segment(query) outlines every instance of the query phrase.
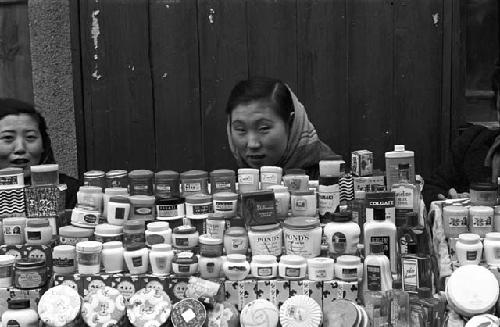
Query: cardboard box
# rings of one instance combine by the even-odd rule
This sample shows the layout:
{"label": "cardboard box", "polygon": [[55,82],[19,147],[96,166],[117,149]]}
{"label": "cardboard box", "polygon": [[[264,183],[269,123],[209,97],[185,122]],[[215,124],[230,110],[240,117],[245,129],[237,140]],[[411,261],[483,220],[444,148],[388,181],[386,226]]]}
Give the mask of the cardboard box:
{"label": "cardboard box", "polygon": [[277,294],[277,280],[258,280],[257,283],[257,288],[256,295],[257,299],[264,299],[271,302],[276,305],[278,305]]}
{"label": "cardboard box", "polygon": [[186,298],[185,293],[188,287],[188,285],[189,277],[178,277],[176,278],[172,278],[167,281],[168,285],[166,292],[169,296],[173,304],[185,298]]}
{"label": "cardboard box", "polygon": [[224,284],[225,295],[226,301],[236,306],[237,310],[238,309],[239,299],[239,294],[238,289],[239,291],[238,285],[238,281],[234,281],[226,280]]}
{"label": "cardboard box", "polygon": [[81,276],[83,284],[83,295],[84,297],[88,295],[89,294],[91,290],[96,289],[103,288],[106,286],[112,287],[112,275],[108,274],[96,274],[94,275],[85,275]]}
{"label": "cardboard box", "polygon": [[351,169],[352,173],[358,176],[368,176],[373,174],[373,152],[366,150],[358,150],[351,153]]}
{"label": "cardboard box", "polygon": [[166,276],[156,276],[149,274],[148,274],[143,277],[141,277],[142,279],[142,287],[148,289],[152,288],[153,289],[157,290],[166,291],[168,287],[168,280]]}
{"label": "cardboard box", "polygon": [[111,287],[118,289],[120,291],[127,303],[130,298],[131,298],[133,294],[142,288],[142,279],[136,275],[114,274],[111,278]]}
{"label": "cardboard box", "polygon": [[10,217],[25,216],[26,209],[25,204],[24,187],[14,187],[12,188],[4,188],[0,189],[0,217]]}
{"label": "cardboard box", "polygon": [[79,293],[77,294],[84,295],[83,282],[81,275],[76,273],[75,274],[61,275],[57,275],[53,276],[53,284],[54,286],[61,285],[66,285],[73,288],[74,289]]}
{"label": "cardboard box", "polygon": [[339,299],[346,299],[351,301],[356,302],[358,295],[358,281],[349,282],[338,280],[333,280],[331,281],[323,281],[323,311],[328,310],[328,306],[336,300]]}
{"label": "cardboard box", "polygon": [[256,299],[257,299],[257,282],[251,278],[246,280],[238,281],[225,281],[224,287],[226,296],[226,301],[236,306],[237,309],[241,311],[244,306],[248,303]]}
{"label": "cardboard box", "polygon": [[42,218],[55,217],[64,211],[65,206],[62,200],[65,196],[60,193],[65,192],[65,189],[58,186],[45,185],[43,186],[28,186],[25,188],[26,212],[27,217],[34,218]]}
{"label": "cardboard box", "polygon": [[290,281],[290,297],[296,295],[306,295],[310,297],[316,301],[322,307],[323,297],[323,281],[299,280],[297,281]]}
{"label": "cardboard box", "polygon": [[37,307],[40,299],[44,292],[44,289],[40,288],[39,289],[23,290],[15,288],[0,288],[0,317],[8,309],[8,305],[9,301],[19,299],[30,299],[30,307],[36,311],[37,311]]}
{"label": "cardboard box", "polygon": [[276,283],[276,288],[277,306],[279,307],[289,298],[290,294],[290,281],[286,280],[277,280]]}
{"label": "cardboard box", "polygon": [[385,189],[385,178],[382,174],[381,176],[369,176],[357,177],[353,177],[354,181],[354,191],[364,191],[368,192],[377,190],[381,189]]}

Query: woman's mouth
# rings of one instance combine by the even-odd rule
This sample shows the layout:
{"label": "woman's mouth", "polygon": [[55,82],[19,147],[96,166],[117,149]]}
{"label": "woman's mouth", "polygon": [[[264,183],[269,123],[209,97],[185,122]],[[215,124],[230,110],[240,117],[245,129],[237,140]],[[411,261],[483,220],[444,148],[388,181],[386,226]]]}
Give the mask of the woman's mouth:
{"label": "woman's mouth", "polygon": [[17,159],[11,160],[11,165],[19,167],[26,167],[30,160],[22,158],[21,159]]}

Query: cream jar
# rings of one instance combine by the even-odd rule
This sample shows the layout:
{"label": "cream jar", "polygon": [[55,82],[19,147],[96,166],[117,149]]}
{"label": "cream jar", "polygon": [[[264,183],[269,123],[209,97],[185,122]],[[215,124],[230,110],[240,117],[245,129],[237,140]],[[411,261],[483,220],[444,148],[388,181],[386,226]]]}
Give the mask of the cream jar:
{"label": "cream jar", "polygon": [[293,254],[300,255],[306,258],[311,258],[319,256],[321,251],[322,229],[318,218],[302,217],[293,217],[285,220],[283,226],[283,233],[285,254]]}
{"label": "cream jar", "polygon": [[83,241],[85,242],[80,242],[76,245],[77,263],[78,273],[83,274],[98,274],[100,270],[101,262],[102,243],[95,241]]}
{"label": "cream jar", "polygon": [[236,182],[235,173],[233,170],[225,169],[220,169],[218,170],[213,170],[210,174],[211,194],[215,194],[219,192],[236,192]]}
{"label": "cream jar", "polygon": [[106,188],[116,188],[127,189],[129,185],[128,177],[128,173],[126,170],[118,169],[116,170],[111,170],[107,172],[106,172],[105,176],[106,184]]}
{"label": "cream jar", "polygon": [[470,183],[470,201],[471,205],[480,206],[492,206],[496,205],[497,199],[497,185],[490,183],[485,183],[479,182],[481,183]]}
{"label": "cream jar", "polygon": [[[185,198],[181,197],[174,198],[162,198],[156,200],[156,212],[158,220],[162,220],[169,221],[172,229],[181,225],[182,225],[182,219],[185,215]],[[175,226],[170,223],[171,220],[178,220],[179,224],[175,225]]]}
{"label": "cream jar", "polygon": [[250,226],[250,230],[248,232],[248,236],[251,249],[253,255],[268,254],[277,256],[281,255],[283,242],[282,230],[279,223],[274,224],[253,226]]}
{"label": "cream jar", "polygon": [[124,256],[124,252],[123,243],[120,241],[112,241],[103,244],[103,248],[101,256],[102,264],[106,273],[119,273],[123,271]]}
{"label": "cream jar", "polygon": [[155,217],[154,209],[155,211],[155,197],[151,195],[132,195],[129,197],[131,206],[130,213],[130,219],[137,220],[146,221],[153,220]]}
{"label": "cream jar", "polygon": [[484,246],[484,257],[486,262],[489,266],[500,267],[500,232],[491,232],[486,234],[486,236],[483,242]]}
{"label": "cream jar", "polygon": [[150,247],[155,244],[172,244],[172,231],[169,226],[169,223],[164,221],[155,221],[147,224],[147,230],[145,231],[146,245]]}
{"label": "cream jar", "polygon": [[443,207],[442,211],[443,225],[444,233],[447,238],[457,238],[459,234],[466,233],[468,232],[468,221],[469,211],[468,207],[460,205],[448,205]]}
{"label": "cream jar", "polygon": [[290,190],[288,191],[307,191],[309,188],[309,176],[304,173],[305,174],[298,174],[292,173],[294,174],[286,174],[283,178],[284,185]]}
{"label": "cream jar", "polygon": [[190,224],[197,229],[199,234],[204,234],[206,231],[205,222],[209,215],[213,210],[212,196],[205,194],[193,194],[187,196],[185,204],[186,208],[186,218],[190,219]]}
{"label": "cream jar", "polygon": [[205,194],[209,194],[208,185],[208,172],[201,170],[190,170],[180,174],[180,176],[182,187],[182,194],[185,196],[192,194],[202,193]]}
{"label": "cream jar", "polygon": [[251,191],[255,191],[259,189],[259,170],[251,168],[239,168],[238,171],[238,187],[239,193],[242,193]]}
{"label": "cream jar", "polygon": [[218,238],[214,238],[207,234],[204,234],[199,236],[200,253],[202,256],[209,257],[219,257],[222,255],[223,251],[223,240]]}
{"label": "cream jar", "polygon": [[129,198],[124,196],[114,196],[110,197],[105,210],[108,223],[115,225],[123,225],[124,221],[128,219],[130,215],[130,211],[131,207]]}
{"label": "cream jar", "polygon": [[469,229],[471,233],[477,234],[481,237],[485,237],[485,234],[492,231],[492,226],[494,214],[494,210],[492,207],[484,206],[471,206],[469,209],[469,214],[470,220]]}
{"label": "cream jar", "polygon": [[261,189],[266,189],[270,186],[274,185],[278,185],[281,183],[282,173],[282,168],[277,166],[262,166],[260,169],[260,177]]}
{"label": "cream jar", "polygon": [[52,238],[52,227],[51,227],[48,219],[44,218],[31,218],[27,220],[27,224],[25,230],[25,237],[27,245],[45,245],[51,242]]}
{"label": "cream jar", "polygon": [[92,240],[94,233],[94,229],[88,228],[83,228],[70,225],[68,226],[64,226],[59,228],[59,245],[72,245],[76,246],[76,244],[80,242]]}
{"label": "cream jar", "polygon": [[291,208],[292,216],[300,216],[315,217],[317,210],[317,203],[316,196],[313,190],[308,190],[306,191],[295,191],[291,192]]}
{"label": "cream jar", "polygon": [[174,274],[178,277],[188,277],[193,275],[197,273],[198,269],[198,257],[191,252],[180,252],[175,254],[172,262],[172,270]]}
{"label": "cream jar", "polygon": [[35,289],[44,287],[48,281],[47,276],[47,270],[46,261],[42,259],[19,259],[15,261],[14,278],[14,287],[21,289]]}
{"label": "cream jar", "polygon": [[15,261],[15,256],[6,254],[7,255],[0,255],[0,287],[3,288],[7,288],[12,287],[14,274],[13,269]]}
{"label": "cream jar", "polygon": [[212,237],[222,239],[224,238],[224,233],[226,226],[225,216],[223,214],[217,213],[214,213],[210,214],[206,221],[206,233]]}
{"label": "cream jar", "polygon": [[246,254],[248,251],[248,237],[247,230],[242,227],[231,227],[226,230],[224,237],[224,247],[226,251],[226,254]]}
{"label": "cream jar", "polygon": [[465,234],[460,234],[455,246],[456,255],[461,266],[466,265],[478,265],[482,256],[483,248],[479,235],[471,233],[463,233]]}
{"label": "cream jar", "polygon": [[178,172],[170,170],[166,170],[155,173],[155,195],[157,199],[176,198],[180,196],[180,176]]}
{"label": "cream jar", "polygon": [[301,256],[297,255],[283,255],[280,259],[279,266],[278,264],[279,270],[279,277],[290,280],[296,280],[305,278],[307,266],[306,259]]}
{"label": "cream jar", "polygon": [[335,278],[345,281],[355,281],[363,279],[363,265],[360,258],[356,256],[352,255],[342,255],[337,258],[337,262],[335,264]]}
{"label": "cream jar", "polygon": [[186,226],[181,226],[177,227],[173,230],[172,237],[172,244],[175,249],[182,250],[188,250],[192,249],[198,245],[199,234],[195,227],[184,225]]}
{"label": "cream jar", "polygon": [[153,177],[154,175],[152,171],[148,170],[133,170],[128,173],[128,177],[129,185],[130,195],[134,196],[135,195],[142,195],[151,196],[154,194],[153,185]]}
{"label": "cream jar", "polygon": [[220,276],[223,262],[221,257],[206,257],[202,255],[198,259],[198,266],[201,278],[219,278]]}
{"label": "cream jar", "polygon": [[83,181],[83,185],[86,186],[95,186],[101,188],[101,190],[105,188],[106,183],[105,182],[105,172],[100,170],[89,170],[91,171],[86,171],[84,174]]}
{"label": "cream jar", "polygon": [[149,253],[150,262],[152,270],[153,275],[164,276],[170,274],[172,266],[173,256],[174,258],[174,253],[170,244],[154,244],[151,249]]}
{"label": "cream jar", "polygon": [[334,259],[330,258],[322,257],[312,258],[307,260],[308,268],[308,275],[310,280],[317,281],[325,281],[334,279]]}
{"label": "cream jar", "polygon": [[236,212],[238,199],[238,194],[231,192],[220,192],[213,195],[213,210],[215,213],[219,213],[223,215],[227,218],[231,218],[236,216]]}
{"label": "cream jar", "polygon": [[26,229],[27,218],[23,217],[13,217],[11,218],[4,218],[2,221],[2,226],[5,245],[23,245],[25,242],[25,227]]}
{"label": "cream jar", "polygon": [[103,210],[102,215],[107,218],[107,213],[109,202],[112,197],[117,197],[128,198],[128,189],[124,187],[109,187],[111,188],[106,188],[104,189],[103,200]]}
{"label": "cream jar", "polygon": [[95,227],[94,237],[95,241],[100,241],[98,242],[104,243],[112,241],[122,241],[123,235],[123,227],[121,226],[104,223],[105,224],[100,224]]}
{"label": "cream jar", "polygon": [[71,245],[58,245],[53,248],[52,259],[53,272],[56,274],[71,274],[75,272],[76,268],[75,264],[76,260],[76,250],[75,246]]}
{"label": "cream jar", "polygon": [[227,279],[235,281],[244,279],[248,276],[250,269],[250,265],[246,260],[246,256],[242,254],[227,254],[227,261],[223,263],[223,270],[225,275]]}
{"label": "cream jar", "polygon": [[278,273],[278,265],[277,261],[276,256],[272,255],[254,255],[250,264],[252,276],[259,279],[268,279],[275,278]]}
{"label": "cream jar", "polygon": [[290,206],[290,194],[286,186],[278,185],[273,185],[268,187],[268,189],[273,191],[275,200],[277,217],[282,220],[288,217],[288,214]]}
{"label": "cream jar", "polygon": [[102,205],[103,197],[102,188],[97,186],[80,186],[77,195],[77,202],[79,206],[83,206],[90,209],[90,208],[97,211],[102,212],[102,208],[103,204]]}
{"label": "cream jar", "polygon": [[132,274],[144,274],[148,271],[149,257],[149,249],[142,247],[139,245],[134,245],[127,248],[123,255],[129,272]]}

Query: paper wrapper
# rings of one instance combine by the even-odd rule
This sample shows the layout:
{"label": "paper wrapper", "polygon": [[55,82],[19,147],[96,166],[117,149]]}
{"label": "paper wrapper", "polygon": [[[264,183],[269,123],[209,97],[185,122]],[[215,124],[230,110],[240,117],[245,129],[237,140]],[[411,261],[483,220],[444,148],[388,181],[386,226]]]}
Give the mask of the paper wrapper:
{"label": "paper wrapper", "polygon": [[222,303],[215,303],[212,309],[209,309],[208,312],[207,327],[239,327],[239,313],[235,306],[227,302]]}
{"label": "paper wrapper", "polygon": [[206,317],[206,312],[205,308],[201,302],[195,299],[187,298],[175,304],[172,309],[171,320],[174,327],[198,327],[203,325],[205,321]]}
{"label": "paper wrapper", "polygon": [[317,327],[321,324],[322,318],[322,310],[317,302],[306,295],[297,295],[288,299],[280,308],[280,324],[284,327]]}
{"label": "paper wrapper", "polygon": [[81,301],[80,297],[76,290],[66,285],[58,285],[48,290],[41,298],[38,307],[38,313],[43,323],[48,326],[53,327],[64,327],[76,320],[79,313],[80,313]]}
{"label": "paper wrapper", "polygon": [[261,299],[257,299],[249,303],[245,306],[241,312],[240,318],[240,322],[242,327],[276,327],[278,323],[279,317],[279,312],[276,306],[272,303],[266,300]]}
{"label": "paper wrapper", "polygon": [[122,326],[123,320],[125,313],[125,301],[123,295],[117,290],[106,286],[106,287],[93,290],[85,297],[82,310],[82,316],[86,324],[90,327],[117,327]]}
{"label": "paper wrapper", "polygon": [[171,312],[172,307],[170,299],[164,291],[150,288],[151,289],[142,289],[137,292],[129,299],[129,303],[127,306],[127,316],[134,327],[159,327],[166,322]]}

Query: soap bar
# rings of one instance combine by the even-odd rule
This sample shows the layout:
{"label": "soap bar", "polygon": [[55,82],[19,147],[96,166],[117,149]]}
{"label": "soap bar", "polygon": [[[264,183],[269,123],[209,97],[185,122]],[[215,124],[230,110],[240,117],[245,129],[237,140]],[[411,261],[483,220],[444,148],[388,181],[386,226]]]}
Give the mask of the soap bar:
{"label": "soap bar", "polygon": [[81,302],[80,297],[77,291],[69,286],[65,285],[59,285],[49,289],[43,296],[42,296],[38,305],[38,313],[42,322],[48,326],[55,327],[63,327],[75,320],[80,312]]}
{"label": "soap bar", "polygon": [[241,216],[245,221],[246,225],[250,226],[274,224],[278,222],[277,219],[276,207],[274,193],[272,190],[263,190],[261,191],[247,192],[241,194]]}
{"label": "soap bar", "polygon": [[201,326],[204,324],[206,317],[206,312],[205,308],[201,302],[195,299],[187,298],[175,304],[172,309],[171,320],[174,327],[196,327]]}
{"label": "soap bar", "polygon": [[103,288],[95,289],[84,298],[84,301],[81,314],[86,324],[90,327],[120,326],[123,324],[123,320],[125,313],[125,301],[123,295],[116,289],[106,286]]}
{"label": "soap bar", "polygon": [[262,299],[258,299],[249,303],[245,306],[241,312],[240,318],[240,322],[242,327],[252,327],[256,326],[263,327],[276,327],[278,323],[279,317],[279,312],[276,306],[272,303],[266,300]]}
{"label": "soap bar", "polygon": [[[322,311],[318,303],[307,295],[295,295],[284,302],[280,309],[280,323],[282,327],[318,327],[322,320]],[[341,325],[347,327],[352,325]]]}
{"label": "soap bar", "polygon": [[127,316],[134,327],[159,327],[166,322],[170,315],[172,306],[170,299],[166,293],[162,290],[148,289],[143,288],[134,294],[130,299],[127,308]]}

